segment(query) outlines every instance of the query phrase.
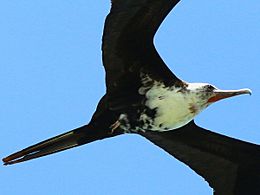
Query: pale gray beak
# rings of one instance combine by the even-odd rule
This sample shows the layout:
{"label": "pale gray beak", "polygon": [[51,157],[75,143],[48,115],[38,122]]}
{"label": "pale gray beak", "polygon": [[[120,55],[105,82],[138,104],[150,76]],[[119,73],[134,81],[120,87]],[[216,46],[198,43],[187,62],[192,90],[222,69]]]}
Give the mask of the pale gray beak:
{"label": "pale gray beak", "polygon": [[251,95],[252,93],[252,91],[251,90],[246,88],[247,89],[231,90],[225,90],[215,89],[213,93],[214,95],[210,98],[209,98],[208,102],[211,103],[218,101],[222,99],[223,99],[239,95],[247,94]]}

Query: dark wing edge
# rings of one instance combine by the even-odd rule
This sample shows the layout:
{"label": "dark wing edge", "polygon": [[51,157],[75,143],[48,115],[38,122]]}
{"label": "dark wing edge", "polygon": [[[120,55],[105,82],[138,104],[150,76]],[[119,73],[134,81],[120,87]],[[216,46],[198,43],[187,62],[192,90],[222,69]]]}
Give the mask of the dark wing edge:
{"label": "dark wing edge", "polygon": [[89,124],[83,126],[64,133],[48,139],[28,147],[12,154],[2,159],[5,165],[9,165],[18,163],[45,156],[51,154],[63,151],[72,148],[76,147],[99,140],[105,139],[106,138],[110,138],[124,133],[120,131],[111,132],[110,125],[118,118],[107,109],[107,97],[103,96],[100,101],[94,114]]}
{"label": "dark wing edge", "polygon": [[199,127],[192,121],[187,125],[177,130],[166,132],[153,132],[149,131],[140,134],[156,145],[160,147],[176,158],[184,163],[205,179],[214,190],[214,195],[233,195],[258,194],[260,191],[260,146],[258,145],[242,141],[219,134],[210,131]]}
{"label": "dark wing edge", "polygon": [[164,78],[168,82],[180,81],[168,68],[160,57],[155,48],[153,42],[154,35],[164,19],[170,11],[180,0],[112,0],[112,6],[110,12],[106,18],[102,42],[103,62],[106,72],[107,93],[112,94],[119,93],[122,87],[130,89],[139,84],[140,80],[140,70],[146,66],[146,71],[151,71],[157,74],[160,79]]}
{"label": "dark wing edge", "polygon": [[26,161],[45,156],[51,154],[66,150],[72,148],[76,147],[95,141],[115,136],[120,134],[114,134],[97,129],[94,129],[88,125],[86,125],[81,127],[59,135],[49,139],[43,141],[19,151],[12,154],[2,159],[4,163],[4,165],[10,165]]}

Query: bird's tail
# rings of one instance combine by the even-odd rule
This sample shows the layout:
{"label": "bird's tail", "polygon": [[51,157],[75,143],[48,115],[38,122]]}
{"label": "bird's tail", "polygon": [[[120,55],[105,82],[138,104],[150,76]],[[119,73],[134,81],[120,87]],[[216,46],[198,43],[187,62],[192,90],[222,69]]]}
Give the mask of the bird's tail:
{"label": "bird's tail", "polygon": [[90,125],[86,125],[79,128],[72,130],[68,132],[54,137],[46,140],[39,143],[26,148],[22,150],[12,154],[2,159],[4,163],[4,165],[9,165],[29,160],[47,155],[65,150],[71,148],[75,147],[91,142],[101,139],[114,136],[111,132],[107,132],[99,130],[89,126]]}

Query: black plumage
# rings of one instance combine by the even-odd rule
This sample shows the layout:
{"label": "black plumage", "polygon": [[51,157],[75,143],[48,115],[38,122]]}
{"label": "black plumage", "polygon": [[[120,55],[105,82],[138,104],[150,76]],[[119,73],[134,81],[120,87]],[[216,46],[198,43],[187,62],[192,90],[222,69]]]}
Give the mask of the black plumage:
{"label": "black plumage", "polygon": [[[128,133],[135,133],[140,134],[172,155],[179,160],[186,164],[205,179],[218,195],[258,194],[260,190],[260,146],[255,144],[249,143],[224,136],[199,127],[195,124],[193,120],[186,125],[175,130],[163,132],[149,131],[149,124],[147,131],[141,131],[134,129],[150,121],[138,120],[144,111],[150,118],[155,118],[156,110],[147,108],[145,104],[146,96],[138,91],[145,85],[148,89],[154,84],[153,81],[157,81],[162,83],[167,87],[173,86],[185,89],[186,83],[175,76],[168,68],[160,57],[155,48],[153,42],[154,35],[162,22],[167,15],[180,0],[112,0],[112,6],[109,14],[106,18],[102,44],[103,62],[106,73],[106,85],[107,89],[106,93],[100,101],[96,110],[89,124],[84,126],[29,147],[2,159],[6,165],[28,160],[60,151],[98,140],[122,134],[127,132],[119,126],[119,122],[123,126],[130,126]],[[123,112],[128,114],[127,120],[118,121]],[[148,76],[151,80],[144,81]]]}

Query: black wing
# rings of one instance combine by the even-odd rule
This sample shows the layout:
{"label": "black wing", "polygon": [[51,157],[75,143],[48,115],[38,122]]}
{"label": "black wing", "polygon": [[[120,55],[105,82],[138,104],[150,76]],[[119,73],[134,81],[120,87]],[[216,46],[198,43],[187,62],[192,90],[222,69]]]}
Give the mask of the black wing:
{"label": "black wing", "polygon": [[24,149],[14,153],[2,159],[5,165],[8,165],[17,163],[37,158],[58,152],[65,150],[95,141],[103,139],[112,137],[123,133],[118,130],[112,133],[109,127],[117,120],[118,116],[115,115],[107,109],[107,100],[106,96],[103,96],[98,105],[96,111],[93,116],[89,124],[59,135],[43,141],[39,143],[35,144]]}
{"label": "black wing", "polygon": [[198,127],[193,121],[187,125],[177,130],[166,132],[148,132],[142,133],[142,135],[187,165],[204,178],[214,190],[216,195],[231,195],[260,194],[260,146],[224,136]]}
{"label": "black wing", "polygon": [[103,56],[103,62],[106,72],[106,83],[108,96],[113,96],[112,100],[116,98],[118,103],[119,101],[116,97],[128,96],[136,93],[140,84],[140,72],[142,71],[149,74],[153,79],[160,80],[169,85],[180,81],[168,68],[158,54],[154,46],[153,41],[154,36],[161,23],[170,11],[180,0],[112,0],[112,5],[111,10],[106,19],[103,36],[103,42],[102,46]]}

